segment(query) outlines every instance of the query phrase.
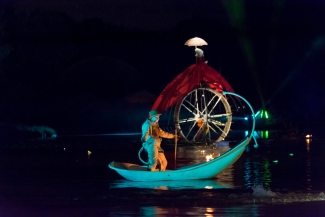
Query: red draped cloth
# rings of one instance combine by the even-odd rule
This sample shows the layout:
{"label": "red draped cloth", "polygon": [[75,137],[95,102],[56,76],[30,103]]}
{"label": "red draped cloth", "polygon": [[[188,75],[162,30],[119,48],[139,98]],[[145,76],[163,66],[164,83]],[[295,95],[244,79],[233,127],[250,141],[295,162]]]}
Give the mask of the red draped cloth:
{"label": "red draped cloth", "polygon": [[164,89],[158,97],[152,107],[152,110],[156,110],[160,112],[163,112],[184,98],[189,92],[198,87],[199,87],[201,82],[208,83],[209,87],[215,89],[220,92],[225,91],[234,92],[233,88],[230,85],[217,71],[207,65],[204,60],[204,57],[196,57],[196,64],[194,64],[189,67],[172,80]]}

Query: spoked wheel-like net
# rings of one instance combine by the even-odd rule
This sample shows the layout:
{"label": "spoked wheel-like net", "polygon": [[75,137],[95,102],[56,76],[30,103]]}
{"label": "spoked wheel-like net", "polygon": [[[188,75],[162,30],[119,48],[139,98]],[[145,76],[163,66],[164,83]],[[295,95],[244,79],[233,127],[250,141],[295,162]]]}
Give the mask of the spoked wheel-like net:
{"label": "spoked wheel-like net", "polygon": [[229,132],[232,120],[232,114],[230,105],[224,95],[211,88],[196,88],[185,96],[176,106],[174,116],[175,126],[178,128],[180,136],[190,143],[201,143],[201,142],[209,144],[223,140]]}

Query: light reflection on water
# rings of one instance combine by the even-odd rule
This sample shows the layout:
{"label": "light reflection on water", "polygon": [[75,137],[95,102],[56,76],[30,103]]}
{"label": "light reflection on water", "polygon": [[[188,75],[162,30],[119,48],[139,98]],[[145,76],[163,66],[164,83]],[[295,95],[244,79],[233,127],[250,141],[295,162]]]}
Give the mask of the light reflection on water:
{"label": "light reflection on water", "polygon": [[139,188],[156,189],[163,190],[194,189],[215,189],[228,188],[232,188],[233,186],[223,183],[220,181],[212,179],[210,180],[190,180],[174,181],[170,181],[140,182],[136,182],[123,179],[121,180],[117,180],[110,184],[110,188]]}
{"label": "light reflection on water", "polygon": [[257,213],[258,206],[256,205],[248,205],[246,206],[241,206],[225,208],[200,207],[194,207],[188,208],[190,207],[182,208],[167,208],[152,206],[145,207],[141,207],[139,213],[142,216],[160,216],[158,215],[167,216],[175,216],[179,215],[186,216],[204,216],[208,217],[219,216],[229,216],[230,213],[233,216],[248,216],[250,217],[257,216],[258,212]]}
{"label": "light reflection on water", "polygon": [[306,151],[307,149],[306,156],[307,154],[306,163],[306,185],[308,190],[312,190],[312,182],[311,177],[312,179],[311,161],[311,155],[310,151],[311,139],[307,138],[306,141]]}
{"label": "light reflection on water", "polygon": [[132,216],[137,215],[145,217],[158,216],[201,216],[212,217],[216,216],[220,217],[225,216],[243,217],[245,216],[250,217],[254,217],[259,216],[258,205],[244,205],[242,206],[218,207],[174,207],[170,208],[155,206],[147,206],[139,207],[138,211],[133,207],[129,209],[125,210],[121,209],[121,207],[115,207],[111,208],[110,213],[111,216]]}
{"label": "light reflection on water", "polygon": [[323,202],[321,201],[319,202],[308,203],[300,204],[302,203],[286,204],[258,205],[259,204],[245,205],[229,206],[211,207],[163,207],[157,206],[127,207],[114,207],[110,208],[109,216],[142,216],[146,217],[157,216],[196,216],[219,217],[257,217],[261,216],[268,217],[275,216],[279,217],[296,216],[325,216],[325,209],[323,209]]}
{"label": "light reflection on water", "polygon": [[269,159],[264,158],[259,161],[255,161],[257,159],[247,158],[246,157],[243,170],[245,183],[245,187],[248,188],[252,187],[252,185],[257,184],[263,184],[265,188],[266,187],[270,187],[270,184],[272,180],[271,177],[270,164],[268,160]]}

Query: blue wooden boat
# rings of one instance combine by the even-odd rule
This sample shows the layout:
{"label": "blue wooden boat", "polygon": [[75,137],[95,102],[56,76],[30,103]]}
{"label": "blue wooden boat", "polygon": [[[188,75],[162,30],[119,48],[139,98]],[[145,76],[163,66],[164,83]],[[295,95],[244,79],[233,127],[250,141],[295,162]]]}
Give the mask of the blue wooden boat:
{"label": "blue wooden boat", "polygon": [[108,166],[115,171],[125,178],[129,180],[136,181],[152,181],[175,180],[185,180],[202,179],[206,179],[213,178],[224,170],[238,160],[251,140],[251,137],[248,137],[233,148],[221,155],[209,161],[197,164],[182,167],[175,170],[157,171],[147,171],[147,166],[145,165],[132,164],[132,163],[117,162],[113,161]]}
{"label": "blue wooden boat", "polygon": [[252,129],[249,135],[243,140],[236,145],[236,146],[217,157],[205,162],[182,167],[174,170],[158,171],[147,171],[147,165],[141,165],[129,163],[112,161],[114,162],[109,163],[108,167],[114,170],[126,179],[134,181],[152,181],[175,180],[185,180],[206,179],[213,178],[237,161],[243,153],[246,147],[250,142],[252,138],[254,139],[255,143],[255,147],[257,147],[256,139],[253,136],[255,127],[255,114],[251,106],[246,99],[237,94],[230,92],[223,92],[223,94],[230,94],[238,97],[245,101],[251,110],[253,120]]}

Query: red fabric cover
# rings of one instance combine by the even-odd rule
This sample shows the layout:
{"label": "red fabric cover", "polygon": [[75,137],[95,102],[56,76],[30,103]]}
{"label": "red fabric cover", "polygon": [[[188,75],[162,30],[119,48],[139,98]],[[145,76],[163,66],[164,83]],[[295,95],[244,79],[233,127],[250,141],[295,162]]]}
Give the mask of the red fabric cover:
{"label": "red fabric cover", "polygon": [[191,91],[199,86],[201,82],[205,82],[209,84],[210,88],[215,89],[220,92],[226,90],[224,91],[234,92],[233,88],[230,85],[217,71],[207,65],[204,60],[204,57],[196,57],[196,64],[194,64],[189,67],[173,79],[164,89],[158,97],[152,107],[152,110],[156,110],[161,113],[163,112],[176,103],[181,100]]}

